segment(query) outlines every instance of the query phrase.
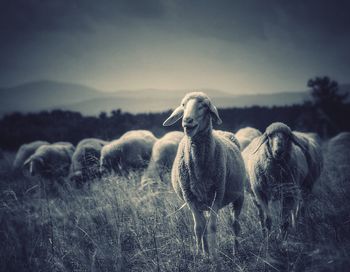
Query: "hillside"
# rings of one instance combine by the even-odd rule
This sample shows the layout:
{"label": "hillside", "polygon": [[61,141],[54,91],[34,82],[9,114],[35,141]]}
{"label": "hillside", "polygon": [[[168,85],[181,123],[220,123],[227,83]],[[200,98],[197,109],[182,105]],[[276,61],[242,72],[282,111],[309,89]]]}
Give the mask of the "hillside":
{"label": "hillside", "polygon": [[[149,112],[155,112],[167,110],[178,105],[181,99],[189,90],[164,90],[154,89],[132,90],[123,90],[112,92],[104,92],[84,85],[51,81],[38,81],[20,85],[13,87],[0,89],[0,116],[16,111],[23,112],[37,112],[43,110],[60,109],[78,111],[86,115],[97,115],[103,111],[108,113],[112,110],[119,109],[132,113]],[[233,95],[228,92],[224,92],[219,90],[204,89],[219,108],[238,107],[248,107],[253,105],[266,106],[282,106],[302,103],[310,97],[306,91],[292,92],[279,92],[267,94],[251,94]],[[350,90],[350,84],[341,86],[341,90]]]}

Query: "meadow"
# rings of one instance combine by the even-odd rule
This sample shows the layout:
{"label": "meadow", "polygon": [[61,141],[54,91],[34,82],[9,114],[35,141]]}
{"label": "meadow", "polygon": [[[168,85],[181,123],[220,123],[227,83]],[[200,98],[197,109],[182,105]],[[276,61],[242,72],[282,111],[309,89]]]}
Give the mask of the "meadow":
{"label": "meadow", "polygon": [[[263,238],[256,210],[250,197],[247,193],[241,219],[240,252],[236,255],[232,255],[233,235],[229,206],[220,212],[218,224],[219,265],[215,265],[206,256],[196,255],[192,217],[187,207],[180,208],[183,204],[177,197],[170,186],[162,185],[157,188],[140,188],[140,173],[134,173],[125,178],[111,177],[96,181],[82,189],[76,189],[67,181],[61,186],[11,172],[11,165],[14,153],[6,153],[0,164],[0,271],[214,271],[218,270],[227,271],[347,271],[350,266],[350,173],[348,164],[340,169],[336,154],[328,154],[324,146],[325,167],[323,173],[314,188],[314,193],[306,210],[306,217],[298,222],[297,229],[291,232],[286,243],[281,243],[278,237],[278,222],[274,222],[272,233],[268,240]],[[279,217],[278,202],[274,208],[275,217]]]}

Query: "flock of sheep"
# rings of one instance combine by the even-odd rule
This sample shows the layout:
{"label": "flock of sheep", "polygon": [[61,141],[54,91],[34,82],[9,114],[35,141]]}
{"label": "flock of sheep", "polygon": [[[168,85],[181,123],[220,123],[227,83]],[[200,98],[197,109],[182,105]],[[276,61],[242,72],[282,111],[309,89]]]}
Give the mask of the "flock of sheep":
{"label": "flock of sheep", "polygon": [[[62,177],[69,177],[76,185],[81,186],[90,180],[109,175],[125,175],[134,170],[144,170],[141,180],[142,185],[160,182],[167,184],[171,183],[176,193],[189,207],[193,215],[195,236],[198,253],[204,253],[216,258],[217,253],[216,236],[218,213],[220,209],[228,205],[232,205],[232,226],[235,236],[234,253],[240,247],[237,238],[240,232],[239,218],[246,193],[253,197],[260,218],[263,234],[268,237],[273,217],[270,210],[270,203],[275,200],[281,200],[282,222],[280,229],[281,239],[285,239],[290,225],[294,226],[298,217],[303,215],[303,211],[308,202],[314,184],[322,173],[323,161],[320,140],[316,134],[292,131],[287,125],[277,122],[268,126],[263,134],[256,129],[248,127],[240,130],[235,134],[213,129],[212,123],[220,124],[222,122],[217,109],[206,94],[199,92],[193,92],[186,95],[180,104],[164,122],[163,126],[171,126],[181,119],[184,132],[172,131],[158,139],[148,130],[135,130],[127,132],[118,139],[110,142],[92,138],[81,140],[76,147],[66,142],[49,143],[42,140],[23,145],[18,150],[13,166],[16,171],[26,169],[32,175],[38,175],[45,179],[58,180]],[[350,133],[342,133],[330,141],[330,145],[336,147],[345,139],[350,140]]]}

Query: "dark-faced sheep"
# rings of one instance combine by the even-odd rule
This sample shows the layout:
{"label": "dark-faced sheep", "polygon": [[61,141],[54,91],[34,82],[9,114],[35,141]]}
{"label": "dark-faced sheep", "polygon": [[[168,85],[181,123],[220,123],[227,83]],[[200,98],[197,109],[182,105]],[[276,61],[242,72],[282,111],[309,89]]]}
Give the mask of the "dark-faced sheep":
{"label": "dark-faced sheep", "polygon": [[265,227],[269,233],[272,222],[269,203],[274,200],[281,200],[282,204],[282,218],[281,233],[285,239],[291,221],[294,225],[295,219],[302,204],[310,193],[315,182],[320,175],[322,168],[322,155],[320,147],[315,139],[304,133],[293,133],[287,125],[278,122],[270,125],[262,136],[254,139],[242,153],[245,163],[250,182],[250,186],[255,198],[255,203],[257,206],[264,234],[266,235]]}
{"label": "dark-faced sheep", "polygon": [[[182,118],[182,125],[186,136],[180,142],[172,169],[172,184],[175,191],[179,197],[187,203],[193,215],[194,221],[194,229],[198,251],[209,253],[212,257],[216,258],[217,250],[216,240],[217,218],[219,210],[229,204],[232,204],[233,218],[233,228],[235,235],[235,249],[238,245],[237,237],[240,230],[239,217],[244,199],[244,185],[246,177],[245,169],[239,146],[233,134],[220,131],[217,132],[212,129],[212,120],[220,125],[221,121],[217,110],[207,95],[201,92],[194,92],[186,95],[183,99],[180,106],[174,110],[170,117],[165,121],[163,125],[168,126],[173,124],[177,121]],[[209,211],[208,227],[206,227],[205,211]]]}
{"label": "dark-faced sheep", "polygon": [[143,169],[147,166],[150,159],[153,146],[157,139],[152,132],[145,130],[134,130],[126,133],[120,138],[111,142],[103,147],[101,151],[100,166],[100,170],[103,175],[113,173],[119,175],[124,175],[128,173],[133,170],[139,170]]}
{"label": "dark-faced sheep", "polygon": [[77,187],[81,187],[85,183],[94,179],[100,177],[99,167],[100,163],[101,150],[108,142],[99,139],[91,138],[86,138],[88,139],[81,140],[78,144],[72,157],[71,170],[71,174],[70,179],[74,182]]}

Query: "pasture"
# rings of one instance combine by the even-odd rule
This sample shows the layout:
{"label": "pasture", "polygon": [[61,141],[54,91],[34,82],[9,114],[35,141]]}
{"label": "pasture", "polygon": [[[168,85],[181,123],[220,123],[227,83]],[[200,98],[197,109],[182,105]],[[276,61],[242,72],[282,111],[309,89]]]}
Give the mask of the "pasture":
{"label": "pasture", "polygon": [[[263,238],[256,209],[247,193],[241,217],[240,251],[236,256],[232,256],[233,237],[228,206],[219,213],[218,232],[219,265],[213,264],[207,257],[196,254],[192,217],[187,206],[179,210],[183,203],[177,197],[170,186],[162,186],[158,188],[140,188],[140,173],[133,173],[125,178],[111,177],[96,181],[82,189],[75,189],[68,181],[62,186],[54,186],[43,182],[38,179],[11,173],[11,164],[15,154],[7,153],[0,163],[0,271],[214,271],[219,269],[226,271],[344,271],[350,266],[350,176],[349,166],[339,168],[339,160],[335,159],[338,154],[328,154],[324,147],[325,168],[314,189],[314,193],[306,210],[306,218],[298,222],[297,230],[290,233],[286,243],[280,243],[278,237],[278,224],[274,225],[268,241]],[[276,206],[274,210],[278,217],[279,210]]]}

